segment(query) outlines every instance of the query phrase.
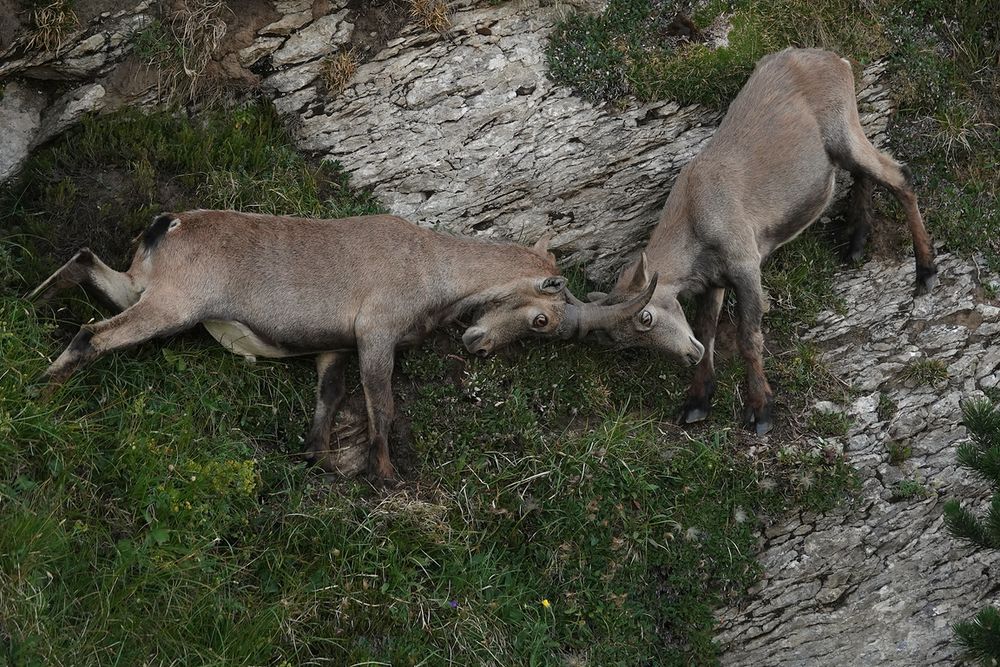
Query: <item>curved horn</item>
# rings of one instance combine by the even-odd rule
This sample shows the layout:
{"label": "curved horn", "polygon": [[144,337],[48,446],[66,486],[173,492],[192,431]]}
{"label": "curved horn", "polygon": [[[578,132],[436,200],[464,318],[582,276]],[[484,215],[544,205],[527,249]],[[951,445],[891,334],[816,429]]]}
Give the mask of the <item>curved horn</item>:
{"label": "curved horn", "polygon": [[564,292],[565,298],[568,304],[581,308],[586,307],[587,303],[580,300],[572,293],[568,287],[563,290]]}
{"label": "curved horn", "polygon": [[592,331],[610,328],[616,324],[629,319],[642,310],[653,296],[658,280],[658,274],[654,273],[641,293],[625,302],[608,305],[582,303],[574,297],[567,297],[567,306],[563,324],[559,327],[558,331],[563,338],[577,337],[582,338]]}

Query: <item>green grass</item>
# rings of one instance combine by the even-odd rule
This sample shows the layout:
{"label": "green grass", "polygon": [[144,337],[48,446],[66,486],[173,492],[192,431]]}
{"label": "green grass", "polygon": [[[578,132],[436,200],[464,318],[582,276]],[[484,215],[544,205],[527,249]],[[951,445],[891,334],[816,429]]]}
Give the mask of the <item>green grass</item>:
{"label": "green grass", "polygon": [[897,15],[887,22],[894,42],[900,44],[891,54],[893,92],[901,109],[890,130],[895,154],[909,163],[917,178],[917,189],[933,236],[947,248],[965,254],[982,253],[991,269],[1000,271],[1000,218],[997,174],[1000,170],[1000,73],[1000,31],[992,5],[985,0],[951,3],[926,0],[907,10],[896,8]]}
{"label": "green grass", "polygon": [[879,420],[883,421],[887,421],[896,415],[899,409],[895,400],[888,394],[883,392],[879,392],[879,398],[876,410],[876,414]]}
{"label": "green grass", "polygon": [[905,479],[898,482],[893,488],[891,492],[891,501],[922,499],[929,496],[931,492],[922,484],[918,481],[909,479]]}
{"label": "green grass", "polygon": [[889,456],[889,463],[893,465],[898,465],[912,456],[912,449],[910,445],[899,442],[891,442],[887,445]]}
{"label": "green grass", "polygon": [[940,360],[922,358],[914,360],[908,363],[901,372],[900,376],[903,380],[911,383],[917,386],[935,386],[947,380],[948,376],[947,366]]}
{"label": "green grass", "polygon": [[[745,434],[733,428],[738,407],[739,364],[722,362],[716,411],[708,426],[683,433],[670,423],[682,402],[685,376],[659,356],[553,343],[527,344],[487,360],[469,359],[453,336],[401,356],[396,383],[400,421],[409,435],[395,447],[405,480],[402,490],[383,494],[362,481],[332,481],[296,460],[313,408],[313,370],[310,361],[246,363],[195,331],[108,356],[81,371],[46,404],[35,399],[36,378],[82,322],[103,312],[78,293],[40,309],[19,298],[80,245],[89,244],[114,266],[126,262],[130,239],[161,209],[230,205],[249,210],[330,216],[378,210],[371,196],[350,190],[337,165],[309,163],[295,153],[275,116],[260,106],[187,118],[126,113],[90,120],[35,155],[21,180],[0,190],[3,237],[0,246],[0,439],[0,662],[22,665],[375,663],[406,664],[703,664],[715,660],[713,609],[741,597],[759,573],[754,557],[759,522],[793,508],[829,508],[853,485],[849,467],[836,455],[789,446],[749,450]],[[811,347],[786,343],[768,364],[771,377],[784,390],[782,409],[791,411],[839,390]],[[793,278],[777,310],[794,329],[793,308],[808,302]]]}
{"label": "green grass", "polygon": [[[550,39],[547,55],[551,75],[594,101],[614,101],[631,94],[644,100],[671,99],[684,104],[697,103],[724,109],[745,81],[761,56],[791,45],[826,46],[865,63],[886,47],[886,38],[861,3],[855,0],[836,0],[820,3],[797,0],[774,0],[764,3],[741,0],[714,0],[703,4],[691,15],[689,3],[676,1],[656,2],[649,0],[611,0],[603,12],[596,15],[582,13],[570,16],[557,27]],[[702,31],[707,28],[724,12],[729,14],[728,47],[715,48],[703,43],[680,43],[670,36],[669,25],[677,13],[687,14]]]}
{"label": "green grass", "polygon": [[808,429],[812,432],[818,435],[828,437],[839,437],[847,435],[851,424],[851,420],[849,416],[841,412],[834,412],[816,411],[811,414],[808,421]]}

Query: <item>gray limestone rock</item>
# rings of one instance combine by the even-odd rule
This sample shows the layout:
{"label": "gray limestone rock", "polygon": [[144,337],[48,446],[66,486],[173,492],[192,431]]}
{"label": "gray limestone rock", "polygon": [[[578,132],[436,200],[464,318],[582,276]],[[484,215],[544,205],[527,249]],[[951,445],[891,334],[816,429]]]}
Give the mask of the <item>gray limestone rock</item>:
{"label": "gray limestone rock", "polygon": [[3,129],[2,146],[0,153],[0,182],[5,180],[19,169],[26,158],[41,125],[41,114],[45,106],[45,96],[26,84],[12,82],[6,86],[0,99],[0,125]]}
{"label": "gray limestone rock", "polygon": [[[990,571],[1000,564],[1000,553],[974,549],[953,538],[944,527],[941,508],[949,497],[983,507],[989,489],[955,466],[955,446],[968,437],[961,423],[961,401],[982,395],[999,360],[1000,341],[982,332],[1000,321],[1000,309],[981,301],[977,273],[967,262],[948,255],[939,258],[941,282],[930,296],[913,298],[913,261],[871,261],[859,269],[841,274],[837,295],[847,306],[846,313],[826,312],[806,337],[824,347],[823,361],[837,375],[865,393],[846,410],[853,420],[843,453],[856,468],[861,484],[860,498],[828,514],[809,518],[810,531],[801,531],[799,522],[777,524],[763,530],[763,579],[744,603],[720,611],[718,638],[725,665],[953,665],[958,654],[950,625],[970,617],[980,606],[994,601]],[[947,358],[950,362],[948,379],[933,386],[912,386],[899,376],[903,358]],[[884,423],[873,416],[881,394],[895,402],[897,412]],[[905,479],[923,485],[925,493],[903,498],[896,487]],[[892,444],[909,446],[910,457],[895,463],[889,458]]]}

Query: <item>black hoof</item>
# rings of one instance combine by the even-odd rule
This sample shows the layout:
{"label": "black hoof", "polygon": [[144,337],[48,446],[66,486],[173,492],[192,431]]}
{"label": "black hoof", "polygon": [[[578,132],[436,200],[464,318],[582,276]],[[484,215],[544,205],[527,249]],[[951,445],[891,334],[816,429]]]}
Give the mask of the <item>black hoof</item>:
{"label": "black hoof", "polygon": [[842,259],[843,263],[854,266],[860,264],[864,258],[864,245],[856,246],[852,243],[842,254]]}
{"label": "black hoof", "polygon": [[29,385],[26,390],[27,397],[42,403],[50,401],[57,391],[62,385],[65,379],[62,377],[55,377],[46,372],[34,379]]}
{"label": "black hoof", "polygon": [[38,400],[43,398],[43,394],[47,385],[46,379],[43,377],[37,379],[27,386],[25,393],[27,398],[33,400]]}
{"label": "black hoof", "polygon": [[744,422],[748,429],[752,431],[759,436],[765,435],[773,429],[773,421],[772,417],[773,409],[773,401],[769,397],[763,408],[755,409],[747,405],[744,410]]}
{"label": "black hoof", "polygon": [[689,396],[683,405],[679,419],[679,424],[684,425],[704,421],[709,416],[711,408],[710,401],[707,397],[697,397]]}
{"label": "black hoof", "polygon": [[401,481],[393,469],[391,473],[374,470],[369,472],[369,480],[373,487],[377,489],[390,491],[401,487]]}
{"label": "black hoof", "polygon": [[305,449],[298,454],[299,459],[309,464],[315,464],[317,461],[317,455],[315,450],[311,444],[307,443]]}
{"label": "black hoof", "polygon": [[916,280],[915,295],[920,296],[930,293],[937,284],[937,270],[935,266],[929,267],[918,267]]}

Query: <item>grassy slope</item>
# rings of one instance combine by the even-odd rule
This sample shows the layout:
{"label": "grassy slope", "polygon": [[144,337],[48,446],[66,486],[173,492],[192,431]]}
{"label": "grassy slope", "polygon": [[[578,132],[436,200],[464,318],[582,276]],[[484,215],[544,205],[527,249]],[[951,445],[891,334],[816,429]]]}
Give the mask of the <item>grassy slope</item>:
{"label": "grassy slope", "polygon": [[[756,577],[754,525],[790,507],[828,507],[851,480],[839,457],[821,447],[751,445],[733,426],[739,370],[733,363],[722,368],[720,404],[711,426],[684,434],[669,423],[680,402],[684,380],[668,362],[645,354],[617,354],[580,346],[532,344],[490,360],[469,359],[451,337],[403,355],[397,381],[401,418],[410,427],[403,460],[411,460],[404,489],[386,496],[361,481],[332,483],[295,460],[312,409],[313,371],[308,361],[249,365],[194,332],[99,360],[44,405],[32,399],[33,381],[80,323],[102,313],[81,294],[68,294],[62,309],[34,307],[18,298],[84,242],[117,266],[129,256],[129,240],[159,209],[216,206],[328,216],[376,210],[370,196],[348,190],[335,165],[310,166],[292,150],[276,119],[259,107],[205,115],[196,123],[161,115],[92,119],[34,157],[21,180],[0,193],[0,352],[6,363],[0,378],[0,661],[19,665],[152,664],[301,664],[324,657],[340,665],[372,660],[403,664],[679,664],[712,660],[712,608],[741,594]],[[769,363],[773,379],[784,389],[787,420],[814,395],[835,391],[810,348],[785,344]],[[800,244],[802,263],[788,261],[775,275],[776,323],[790,330],[820,303],[796,278],[813,259],[830,272],[834,263],[812,239]]]}

